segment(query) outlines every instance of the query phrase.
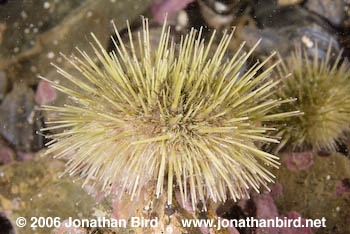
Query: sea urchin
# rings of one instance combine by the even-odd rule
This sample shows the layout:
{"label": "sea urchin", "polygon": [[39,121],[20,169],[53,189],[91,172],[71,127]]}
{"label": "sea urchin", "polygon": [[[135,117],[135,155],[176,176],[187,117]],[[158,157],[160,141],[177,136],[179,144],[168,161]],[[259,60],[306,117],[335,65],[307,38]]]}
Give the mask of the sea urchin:
{"label": "sea urchin", "polygon": [[138,34],[137,47],[133,43],[133,36],[129,27],[130,51],[127,50],[116,28],[115,30],[118,40],[114,42],[115,50],[108,54],[93,34],[97,47],[92,46],[98,59],[96,64],[84,51],[79,51],[83,59],[76,57],[67,60],[81,73],[83,78],[74,77],[57,66],[58,72],[78,87],[79,91],[47,80],[55,88],[75,99],[76,105],[54,106],[41,106],[44,110],[56,113],[45,123],[49,126],[42,130],[65,129],[60,133],[47,134],[47,138],[54,139],[48,143],[49,147],[47,154],[53,153],[56,158],[68,158],[66,173],[79,175],[85,179],[85,184],[92,180],[101,184],[103,191],[111,191],[111,186],[120,196],[127,192],[133,197],[138,196],[142,188],[153,184],[158,197],[167,188],[168,204],[172,204],[173,186],[180,190],[183,201],[190,198],[193,205],[208,198],[217,201],[223,201],[230,197],[234,199],[249,197],[247,189],[252,188],[259,192],[260,186],[272,181],[273,175],[261,165],[278,167],[278,157],[262,151],[255,146],[256,141],[279,143],[276,139],[267,136],[266,132],[274,129],[261,126],[259,122],[279,120],[297,114],[295,111],[271,115],[267,113],[279,105],[290,100],[272,99],[273,91],[279,82],[270,80],[268,75],[276,64],[262,71],[262,68],[267,61],[257,63],[244,74],[240,74],[241,69],[255,48],[243,54],[244,43],[230,60],[225,60],[224,56],[233,34],[225,34],[211,57],[208,56],[215,32],[206,46],[200,32],[192,29],[190,33],[181,39],[180,46],[170,41],[170,30],[164,24],[158,48],[151,48],[148,21],[143,21],[143,30]]}
{"label": "sea urchin", "polygon": [[336,56],[331,56],[332,43],[330,43],[327,52],[323,58],[320,58],[317,46],[315,49],[315,53],[311,56],[301,49],[297,47],[294,53],[282,63],[279,70],[283,74],[291,73],[291,76],[283,81],[282,86],[277,93],[279,98],[290,97],[295,97],[298,101],[281,106],[275,113],[283,112],[297,109],[305,114],[292,118],[285,121],[286,127],[280,129],[277,135],[283,138],[276,150],[279,150],[284,147],[288,150],[328,150],[332,151],[336,150],[337,144],[344,136],[344,133],[349,129],[350,117],[350,68],[346,62],[340,63],[341,57],[341,53]]}

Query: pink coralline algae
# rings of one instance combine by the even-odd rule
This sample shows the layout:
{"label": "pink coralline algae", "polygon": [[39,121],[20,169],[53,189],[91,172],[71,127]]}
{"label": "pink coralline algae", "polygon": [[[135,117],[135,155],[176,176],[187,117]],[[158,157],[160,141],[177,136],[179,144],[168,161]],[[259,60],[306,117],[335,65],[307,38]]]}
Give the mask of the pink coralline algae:
{"label": "pink coralline algae", "polygon": [[127,202],[123,200],[120,200],[116,197],[114,197],[112,205],[112,213],[111,217],[115,219],[125,219],[127,220],[137,211],[135,210],[139,208],[140,202]]}
{"label": "pink coralline algae", "polygon": [[164,19],[166,14],[168,14],[168,17],[171,18],[174,14],[182,9],[183,9],[190,3],[195,1],[193,0],[157,0],[153,5],[151,8],[154,18],[160,23],[162,23]]}
{"label": "pink coralline algae", "polygon": [[41,105],[49,103],[55,100],[56,98],[56,92],[48,82],[43,80],[41,81],[40,81],[36,92],[35,99],[36,103]]}
{"label": "pink coralline algae", "polygon": [[69,220],[64,220],[61,225],[61,226],[57,228],[54,230],[53,231],[54,234],[65,234],[69,233],[82,234],[87,234],[87,231],[82,228],[78,227],[66,227],[69,226]]}
{"label": "pink coralline algae", "polygon": [[14,153],[11,148],[5,147],[0,147],[0,165],[5,164],[7,164],[13,161],[14,161]]}
{"label": "pink coralline algae", "polygon": [[338,196],[349,195],[350,197],[350,179],[348,178],[347,178],[337,183],[336,188],[336,195]]}
{"label": "pink coralline algae", "polygon": [[278,212],[273,199],[271,195],[269,194],[261,194],[253,197],[253,199],[256,209],[256,217],[259,219],[265,219],[272,218],[278,216]]}
{"label": "pink coralline algae", "polygon": [[[261,195],[256,195],[253,197],[253,201],[255,205],[256,209],[256,218],[259,219],[265,219],[263,220],[271,219],[275,219],[278,215],[277,207],[276,207],[273,199],[271,195],[269,194],[259,194]],[[256,234],[263,234],[267,233],[272,234],[280,234],[279,229],[280,228],[268,227],[260,227],[256,228]]]}
{"label": "pink coralline algae", "polygon": [[271,197],[275,200],[275,199],[283,194],[283,188],[282,184],[278,183],[274,185],[269,189],[271,189],[270,193],[269,193]]}
{"label": "pink coralline algae", "polygon": [[178,203],[183,209],[192,214],[194,213],[194,212],[191,202],[187,201],[189,200],[183,202],[181,198],[181,195],[179,191],[176,191],[175,196]]}
{"label": "pink coralline algae", "polygon": [[240,234],[238,230],[234,227],[228,227],[228,230],[230,234]]}
{"label": "pink coralline algae", "polygon": [[310,227],[305,227],[306,225],[306,220],[300,217],[302,216],[298,213],[299,212],[294,211],[292,211],[278,217],[281,219],[284,219],[285,217],[289,220],[296,220],[300,218],[300,223],[301,227],[284,227],[280,228],[280,233],[283,234],[312,234],[312,231]]}
{"label": "pink coralline algae", "polygon": [[24,161],[30,159],[34,157],[33,154],[33,153],[28,152],[24,152],[18,151],[17,154],[17,156],[20,161]]}
{"label": "pink coralline algae", "polygon": [[310,152],[303,152],[299,153],[292,153],[287,155],[284,159],[284,161],[288,169],[293,171],[304,170],[310,167],[313,163],[313,154]]}
{"label": "pink coralline algae", "polygon": [[[305,219],[301,218],[301,216],[298,212],[294,211],[289,212],[283,215],[279,215],[276,205],[275,205],[273,197],[271,193],[267,194],[262,194],[253,196],[253,201],[255,205],[256,209],[256,216],[255,214],[256,219],[263,219],[265,220],[272,219],[276,220],[276,216],[277,217],[282,220],[288,219],[289,220],[293,220],[300,219],[300,221],[296,221],[297,225],[305,225],[306,221]],[[292,226],[290,227],[259,227],[255,229],[255,234],[267,234],[265,233],[272,234],[312,234],[312,230],[311,227],[296,227]]]}
{"label": "pink coralline algae", "polygon": [[214,234],[212,230],[205,226],[201,226],[200,229],[201,233],[204,234]]}

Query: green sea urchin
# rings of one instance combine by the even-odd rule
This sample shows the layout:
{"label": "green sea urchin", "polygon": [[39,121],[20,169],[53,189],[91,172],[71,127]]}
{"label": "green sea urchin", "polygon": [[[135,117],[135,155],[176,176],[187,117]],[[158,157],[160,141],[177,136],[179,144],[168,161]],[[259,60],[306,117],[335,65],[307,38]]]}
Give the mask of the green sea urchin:
{"label": "green sea urchin", "polygon": [[82,74],[83,78],[74,77],[57,66],[58,72],[81,89],[77,91],[48,80],[54,88],[67,94],[76,101],[76,105],[54,106],[41,106],[44,110],[56,113],[46,123],[49,127],[42,130],[65,129],[62,133],[56,133],[46,136],[52,139],[48,144],[47,154],[53,153],[55,157],[68,159],[66,173],[79,175],[85,179],[85,184],[92,180],[96,183],[100,182],[103,190],[109,192],[113,189],[121,196],[126,192],[133,198],[139,194],[142,188],[153,184],[158,197],[167,186],[168,204],[172,203],[173,187],[177,185],[183,200],[187,200],[189,195],[193,205],[208,198],[217,201],[225,201],[228,195],[235,200],[240,198],[249,197],[247,189],[252,188],[258,191],[260,186],[272,181],[273,175],[261,165],[278,167],[278,157],[262,151],[256,147],[255,142],[268,142],[279,143],[276,139],[267,136],[267,132],[274,129],[262,126],[259,122],[279,120],[297,114],[295,111],[271,115],[267,114],[274,108],[290,100],[271,99],[273,91],[280,81],[272,81],[268,75],[276,64],[263,71],[261,69],[267,61],[257,63],[244,74],[240,74],[240,70],[254,50],[242,54],[243,44],[230,60],[223,60],[224,55],[233,34],[225,34],[211,57],[208,56],[215,32],[206,47],[200,33],[192,29],[190,33],[182,38],[179,47],[170,41],[169,31],[164,24],[158,48],[151,48],[149,37],[148,21],[143,19],[143,30],[138,35],[138,53],[141,57],[136,56],[132,35],[129,27],[130,47],[132,51],[128,52],[116,28],[114,28],[119,42],[114,41],[115,50],[108,54],[92,33],[97,46],[93,48],[101,68],[84,51],[79,51],[83,58],[75,57],[67,60]]}
{"label": "green sea urchin", "polygon": [[298,101],[281,106],[276,113],[297,109],[305,114],[286,120],[286,127],[280,129],[277,135],[283,138],[283,139],[276,149],[278,151],[284,147],[294,150],[328,150],[332,151],[336,150],[337,141],[341,139],[345,131],[349,129],[350,115],[350,71],[349,67],[345,62],[340,64],[341,57],[341,53],[332,60],[331,51],[331,42],[324,58],[320,59],[317,47],[313,56],[309,56],[297,47],[292,56],[279,66],[281,74],[291,73],[291,77],[284,80],[283,85],[276,94],[281,98],[288,97],[296,97]]}

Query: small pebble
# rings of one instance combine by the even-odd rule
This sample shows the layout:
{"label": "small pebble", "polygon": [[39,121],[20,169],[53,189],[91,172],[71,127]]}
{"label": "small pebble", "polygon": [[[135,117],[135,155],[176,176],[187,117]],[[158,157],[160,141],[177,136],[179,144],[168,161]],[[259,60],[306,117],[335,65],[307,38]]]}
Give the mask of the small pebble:
{"label": "small pebble", "polygon": [[183,10],[182,10],[178,13],[177,20],[177,24],[175,29],[178,31],[182,30],[183,29],[188,25],[189,21],[188,14]]}
{"label": "small pebble", "polygon": [[50,3],[48,2],[44,2],[43,8],[44,7],[46,9],[50,8]]}
{"label": "small pebble", "polygon": [[49,59],[53,59],[55,56],[55,55],[52,51],[48,53],[47,56]]}
{"label": "small pebble", "polygon": [[222,13],[228,11],[228,7],[227,5],[222,3],[219,1],[215,1],[214,7],[215,9],[218,13]]}
{"label": "small pebble", "polygon": [[301,39],[304,45],[309,48],[312,48],[314,44],[312,40],[308,37],[304,35]]}
{"label": "small pebble", "polygon": [[88,11],[86,15],[87,18],[90,18],[92,16],[92,12],[90,11]]}
{"label": "small pebble", "polygon": [[24,11],[23,10],[20,14],[23,19],[26,19],[28,16],[26,12]]}
{"label": "small pebble", "polygon": [[30,69],[30,71],[34,73],[37,72],[37,68],[35,66],[31,66]]}

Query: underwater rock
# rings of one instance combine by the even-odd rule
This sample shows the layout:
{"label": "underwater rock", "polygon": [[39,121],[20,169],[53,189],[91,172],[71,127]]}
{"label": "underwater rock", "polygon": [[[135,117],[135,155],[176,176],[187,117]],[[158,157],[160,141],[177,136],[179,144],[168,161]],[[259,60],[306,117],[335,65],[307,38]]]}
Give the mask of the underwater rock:
{"label": "underwater rock", "polygon": [[316,14],[320,15],[326,19],[331,23],[336,26],[340,26],[343,24],[347,17],[345,9],[346,4],[344,0],[309,0],[305,2],[305,7],[309,10],[316,13]]}
{"label": "underwater rock", "polygon": [[17,150],[27,152],[32,151],[36,151],[43,147],[43,137],[35,133],[41,128],[42,124],[40,117],[39,119],[40,113],[36,110],[35,110],[34,93],[30,88],[22,84],[15,84],[13,90],[8,94],[6,96],[0,107],[0,132],[5,139]]}
{"label": "underwater rock", "polygon": [[284,161],[288,169],[292,171],[303,170],[305,170],[310,167],[313,163],[313,154],[310,152],[301,152],[299,153],[291,153],[287,155],[284,157]]}
{"label": "underwater rock", "polygon": [[126,20],[132,21],[140,16],[151,4],[153,0],[119,0],[115,1],[97,0],[63,0],[59,1],[53,0],[40,1],[28,0],[20,8],[16,1],[9,1],[5,6],[0,8],[0,15],[12,17],[1,17],[0,24],[6,29],[1,32],[2,40],[0,48],[0,69],[8,69],[12,71],[8,76],[8,80],[13,83],[18,81],[20,74],[26,74],[26,78],[24,82],[31,85],[36,85],[38,81],[37,74],[48,74],[53,68],[49,62],[60,64],[64,63],[63,59],[59,56],[60,52],[70,55],[71,53],[76,52],[76,46],[83,50],[89,50],[89,43],[83,39],[82,35],[88,36],[92,31],[98,37],[103,45],[107,45],[111,30],[109,26],[112,19],[120,30],[126,27]]}
{"label": "underwater rock", "polygon": [[[247,27],[242,30],[242,37],[247,39],[247,45],[250,47],[261,38],[262,40],[261,44],[257,47],[257,52],[261,55],[267,55],[266,52],[277,51],[284,57],[289,56],[296,46],[299,46],[307,51],[307,54],[313,55],[315,53],[316,41],[319,58],[324,58],[330,43],[332,40],[332,51],[337,54],[340,49],[339,43],[336,36],[336,31],[319,16],[308,11],[298,5],[294,6],[278,6],[274,0],[266,1],[258,1],[254,6],[255,16],[259,29]],[[290,43],[283,43],[287,41]]]}
{"label": "underwater rock", "polygon": [[[130,200],[130,196],[126,195],[120,200],[112,195],[104,197],[99,193],[92,193],[89,195],[81,186],[83,181],[76,177],[60,177],[64,168],[64,162],[62,161],[45,157],[39,157],[36,154],[33,158],[25,161],[11,163],[0,167],[0,211],[4,213],[13,224],[19,216],[24,217],[29,221],[31,217],[58,217],[61,223],[65,222],[71,217],[74,219],[97,219],[98,217],[113,218],[123,218],[128,219],[132,216],[139,217],[146,219],[158,218],[159,224],[156,228],[142,227],[132,227],[128,224],[126,227],[106,228],[85,228],[67,229],[61,226],[57,228],[35,228],[35,234],[45,234],[49,233],[62,234],[68,231],[85,231],[80,234],[91,233],[97,234],[118,233],[133,233],[137,234],[152,233],[171,233],[166,231],[171,229],[173,234],[190,233],[200,233],[199,228],[191,228],[185,229],[181,224],[181,219],[196,218],[179,207],[178,204],[174,204],[174,213],[169,215],[165,213],[166,207],[166,199],[161,195],[158,199],[153,195],[153,191],[143,190],[141,197],[137,200]],[[26,234],[32,234],[34,230],[28,225],[23,228],[14,227],[17,233]]]}
{"label": "underwater rock", "polygon": [[[57,178],[63,169],[64,163],[60,161],[46,158],[35,157],[35,158],[21,162],[16,162],[0,167],[0,208],[7,216],[13,224],[18,217],[25,217],[29,223],[30,217],[59,217],[62,222],[69,217],[89,217],[88,215],[93,212],[93,207],[95,204],[94,199],[90,196],[81,188],[81,184],[77,182],[75,183],[69,178]],[[17,234],[32,234],[33,231],[29,224],[23,228],[15,227]],[[48,228],[40,228],[36,227],[35,233],[40,234],[45,234],[50,233]]]}
{"label": "underwater rock", "polygon": [[[303,218],[320,219],[324,217],[326,220],[326,227],[322,227],[313,230],[315,234],[333,233],[336,234],[350,233],[349,218],[349,213],[350,201],[349,196],[336,196],[337,184],[341,183],[346,178],[350,178],[350,160],[339,153],[333,153],[328,157],[317,157],[315,152],[313,159],[313,165],[306,170],[301,170],[293,173],[284,162],[278,170],[271,171],[276,174],[276,183],[281,183],[283,186],[283,195],[278,197],[275,201],[279,211],[282,214],[292,211],[297,211],[301,214]],[[282,158],[288,155],[281,155]]]}
{"label": "underwater rock", "polygon": [[18,2],[10,1],[0,8],[0,15],[3,16],[0,21],[5,29],[2,32],[2,41],[0,49],[0,67],[3,68],[14,62],[36,53],[40,50],[40,42],[37,36],[54,28],[72,11],[77,9],[87,1],[85,0],[64,0],[60,1],[46,0],[45,5],[43,1],[27,0],[19,5]]}
{"label": "underwater rock", "polygon": [[6,215],[1,212],[0,213],[0,234],[15,234],[15,232],[13,226],[10,221],[6,216]]}

